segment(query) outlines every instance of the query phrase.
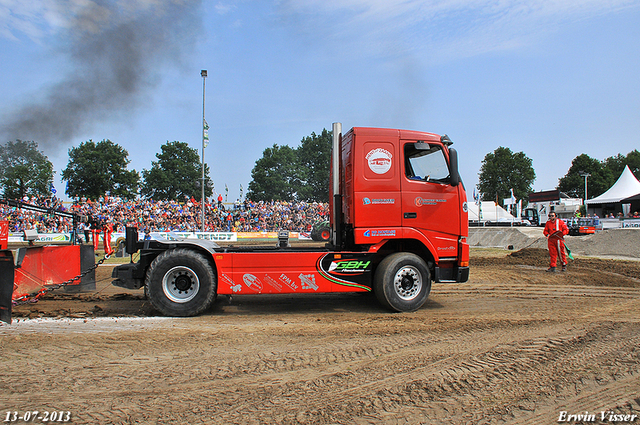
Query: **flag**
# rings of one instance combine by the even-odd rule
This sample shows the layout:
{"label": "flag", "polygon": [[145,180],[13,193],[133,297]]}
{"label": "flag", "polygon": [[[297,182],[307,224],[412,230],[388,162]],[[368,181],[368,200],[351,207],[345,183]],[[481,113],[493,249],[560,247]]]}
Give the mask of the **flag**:
{"label": "flag", "polygon": [[203,141],[204,147],[207,147],[209,143],[209,138],[208,131],[209,127],[207,122],[205,121],[207,120],[202,120],[204,121],[203,128]]}
{"label": "flag", "polygon": [[227,201],[228,193],[228,187],[226,183],[225,185],[225,202]]}
{"label": "flag", "polygon": [[243,188],[241,183],[240,185],[240,199],[242,199],[243,195]]}
{"label": "flag", "polygon": [[50,191],[54,194],[58,193],[57,192],[54,186],[53,182],[51,182],[50,185]]}
{"label": "flag", "polygon": [[511,203],[514,204],[516,203],[516,200],[513,189],[510,189]]}
{"label": "flag", "polygon": [[204,147],[207,147],[209,143],[209,133],[208,135],[209,126],[205,119],[204,121],[203,128],[203,139]]}
{"label": "flag", "polygon": [[565,242],[564,245],[567,257],[572,260],[575,258],[573,257],[571,252],[567,246]]}
{"label": "flag", "polygon": [[518,202],[517,215],[518,218],[521,218],[522,216],[522,200],[521,198]]}

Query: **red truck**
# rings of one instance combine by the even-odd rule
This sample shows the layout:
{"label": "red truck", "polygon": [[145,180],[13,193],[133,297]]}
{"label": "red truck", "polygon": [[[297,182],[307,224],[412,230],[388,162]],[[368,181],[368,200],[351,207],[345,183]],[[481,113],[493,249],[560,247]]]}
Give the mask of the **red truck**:
{"label": "red truck", "polygon": [[120,265],[113,270],[114,285],[131,289],[144,288],[153,306],[163,314],[171,316],[193,316],[205,311],[218,295],[362,292],[373,291],[380,303],[391,310],[402,312],[416,310],[426,302],[433,282],[467,282],[469,274],[469,259],[467,197],[459,175],[457,154],[448,137],[424,132],[374,128],[354,128],[342,136],[341,123],[334,123],[330,189],[331,237],[326,245],[310,248],[289,246],[287,232],[282,233],[276,246],[220,246],[209,240],[138,240],[137,228],[127,228],[126,251],[130,254],[140,251],[139,262]]}

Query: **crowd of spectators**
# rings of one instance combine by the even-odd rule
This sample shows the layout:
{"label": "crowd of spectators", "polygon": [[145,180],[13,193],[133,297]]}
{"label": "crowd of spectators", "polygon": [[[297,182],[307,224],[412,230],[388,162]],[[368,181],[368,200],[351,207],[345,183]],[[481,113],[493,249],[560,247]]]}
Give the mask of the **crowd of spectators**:
{"label": "crowd of spectators", "polygon": [[[9,222],[9,232],[20,232],[35,229],[40,233],[56,233],[71,232],[72,220],[57,216],[53,214],[44,214],[26,209],[13,207],[6,204],[0,203],[0,220]],[[55,197],[49,198],[34,197],[30,198],[25,195],[25,199],[18,200],[24,203],[53,210],[64,211],[68,211],[61,200]]]}
{"label": "crowd of spectators", "polygon": [[[76,223],[78,232],[81,236],[87,230],[107,224],[111,225],[114,232],[124,232],[126,226],[136,226],[143,232],[180,231],[198,231],[202,229],[200,203],[193,199],[187,199],[183,202],[155,200],[126,200],[116,197],[102,197],[95,201],[82,198],[72,202],[64,202],[54,196],[49,198],[33,197],[26,197],[20,201],[26,204],[39,206],[47,209],[73,213],[93,218],[93,223],[80,221]],[[328,204],[313,202],[288,202],[284,201],[256,202],[246,200],[242,202],[238,201],[232,204],[225,204],[221,202],[206,204],[205,213],[205,232],[256,232],[285,230],[301,232],[310,231],[313,224],[319,221],[328,220]],[[0,220],[9,221],[9,232],[14,233],[34,229],[41,233],[70,233],[73,229],[73,219],[49,213],[42,213],[0,204]],[[640,218],[638,212],[628,214],[629,218]],[[624,218],[621,213],[617,218]]]}
{"label": "crowd of spectators", "polygon": [[[171,231],[202,231],[200,203],[192,199],[187,199],[183,202],[155,200],[124,200],[117,197],[102,197],[95,201],[82,198],[70,203],[64,203],[55,196],[51,198],[38,198],[34,197],[23,199],[24,203],[40,206],[53,210],[66,211],[93,218],[94,227],[109,223],[115,232],[124,232],[126,226],[137,226],[142,232]],[[238,200],[234,204],[212,203],[205,206],[205,232],[252,232],[285,230],[302,232],[309,231],[315,222],[328,219],[328,204],[313,202],[288,202],[284,201],[254,202],[246,199],[243,203]],[[35,229],[40,233],[67,233],[73,231],[73,220],[50,213],[41,213],[0,204],[0,219],[9,221],[9,232],[21,232],[26,229]],[[83,222],[77,222],[77,229],[81,235],[91,224]]]}

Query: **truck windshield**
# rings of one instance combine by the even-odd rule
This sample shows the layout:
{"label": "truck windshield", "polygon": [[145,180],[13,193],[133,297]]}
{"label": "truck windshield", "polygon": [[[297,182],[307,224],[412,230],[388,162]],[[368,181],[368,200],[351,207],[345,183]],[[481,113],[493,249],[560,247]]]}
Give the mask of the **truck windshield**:
{"label": "truck windshield", "polygon": [[415,148],[413,144],[410,143],[405,145],[405,173],[407,177],[412,180],[417,180],[442,183],[448,182],[450,178],[449,169],[443,151],[439,145],[431,145],[429,149],[424,150]]}

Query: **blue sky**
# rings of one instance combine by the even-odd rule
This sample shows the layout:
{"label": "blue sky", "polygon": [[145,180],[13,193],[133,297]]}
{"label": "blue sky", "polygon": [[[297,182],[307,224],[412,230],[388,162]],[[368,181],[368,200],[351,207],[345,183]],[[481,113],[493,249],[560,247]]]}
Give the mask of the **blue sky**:
{"label": "blue sky", "polygon": [[273,144],[297,146],[302,138],[340,121],[345,131],[356,125],[412,129],[450,135],[460,155],[460,169],[469,195],[474,189],[483,157],[501,145],[530,156],[537,176],[534,190],[551,190],[569,169],[572,159],[583,153],[599,159],[640,148],[640,0],[525,1],[521,0],[466,1],[458,0],[335,0],[225,1],[137,0],[0,0],[0,138],[6,140],[35,140],[54,164],[58,193],[65,191],[59,177],[68,160],[67,150],[87,140],[111,139],[129,151],[130,168],[149,169],[162,144],[178,139],[201,151],[202,87],[201,69],[207,69],[205,110],[211,141],[204,154],[218,193],[228,186],[230,201],[238,197],[240,184],[246,192],[254,162]]}

